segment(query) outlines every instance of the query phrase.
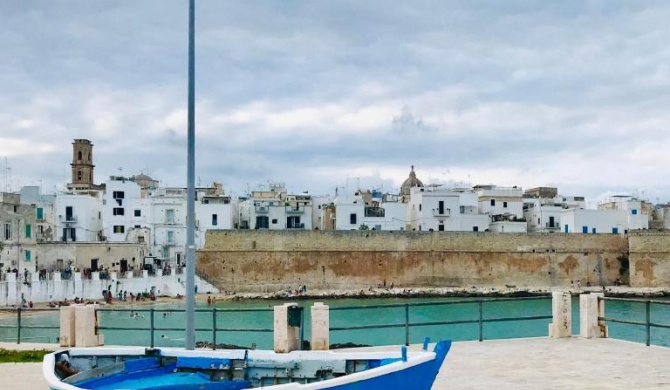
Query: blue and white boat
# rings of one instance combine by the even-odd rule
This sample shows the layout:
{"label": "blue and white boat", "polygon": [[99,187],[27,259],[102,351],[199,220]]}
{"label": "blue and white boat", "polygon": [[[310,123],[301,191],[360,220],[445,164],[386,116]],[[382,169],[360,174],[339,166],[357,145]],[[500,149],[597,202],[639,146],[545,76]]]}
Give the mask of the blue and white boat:
{"label": "blue and white boat", "polygon": [[[166,348],[153,349],[138,347],[115,347],[71,348],[46,355],[43,362],[43,375],[52,389],[73,390],[85,389],[94,390],[175,390],[179,389],[224,390],[251,389],[255,388],[293,390],[335,389],[342,390],[364,389],[369,390],[381,389],[388,390],[397,389],[430,390],[451,345],[451,341],[438,341],[432,351],[428,351],[424,342],[424,350],[408,352],[405,346],[393,351],[296,351],[281,354],[265,350],[221,350],[213,351]],[[66,362],[76,373],[68,375],[61,370],[61,362]]]}

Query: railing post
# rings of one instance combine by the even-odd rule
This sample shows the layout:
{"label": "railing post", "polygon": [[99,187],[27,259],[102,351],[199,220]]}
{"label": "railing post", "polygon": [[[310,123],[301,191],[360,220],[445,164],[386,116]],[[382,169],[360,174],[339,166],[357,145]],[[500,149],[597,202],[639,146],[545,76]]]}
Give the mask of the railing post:
{"label": "railing post", "polygon": [[407,302],[405,305],[405,345],[408,346],[410,341],[409,338],[409,305]]}
{"label": "railing post", "polygon": [[216,350],[217,346],[217,340],[216,336],[217,332],[217,309],[213,307],[212,316],[212,338],[213,350]]}
{"label": "railing post", "polygon": [[478,317],[479,337],[479,341],[482,342],[483,340],[483,301],[479,299],[478,304],[478,310],[479,314]]}
{"label": "railing post", "polygon": [[651,302],[652,301],[648,300],[645,302],[646,310],[646,346],[650,346],[650,336],[651,331],[650,320],[650,308]]}
{"label": "railing post", "polygon": [[154,324],[154,308],[151,308],[150,311],[150,333],[151,331],[150,338],[150,347],[153,348],[154,348],[154,333],[155,329]]}
{"label": "railing post", "polygon": [[21,340],[21,311],[22,311],[21,307],[19,307],[17,313],[17,344],[20,344]]}

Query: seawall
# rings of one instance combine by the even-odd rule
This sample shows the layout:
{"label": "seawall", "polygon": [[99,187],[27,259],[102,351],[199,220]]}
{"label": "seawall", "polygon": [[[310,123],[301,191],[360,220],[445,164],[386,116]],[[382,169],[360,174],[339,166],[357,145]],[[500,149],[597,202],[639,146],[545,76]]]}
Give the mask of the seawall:
{"label": "seawall", "polygon": [[[205,248],[197,253],[197,273],[222,290],[266,292],[303,285],[317,289],[361,289],[385,283],[399,287],[454,287],[515,285],[519,288],[569,286],[571,281],[579,281],[585,286],[613,285],[619,281],[639,287],[667,286],[670,282],[670,234],[648,235],[510,234],[430,232],[340,231],[268,231],[220,230],[207,232]],[[629,242],[632,238],[635,250],[629,253]],[[649,277],[648,267],[652,269],[653,277]]]}

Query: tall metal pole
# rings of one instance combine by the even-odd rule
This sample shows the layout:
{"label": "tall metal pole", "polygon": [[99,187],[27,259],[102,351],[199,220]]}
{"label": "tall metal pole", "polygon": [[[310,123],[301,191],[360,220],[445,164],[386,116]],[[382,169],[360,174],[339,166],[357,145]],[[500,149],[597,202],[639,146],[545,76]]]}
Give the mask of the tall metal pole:
{"label": "tall metal pole", "polygon": [[194,46],[195,0],[189,0],[189,40],[188,63],[188,132],[187,195],[187,224],[186,257],[186,325],[185,346],[187,350],[193,350],[195,346],[195,250],[194,241],[195,219],[195,191],[194,187],[195,175],[195,109],[194,96],[195,98],[194,61],[195,51]]}

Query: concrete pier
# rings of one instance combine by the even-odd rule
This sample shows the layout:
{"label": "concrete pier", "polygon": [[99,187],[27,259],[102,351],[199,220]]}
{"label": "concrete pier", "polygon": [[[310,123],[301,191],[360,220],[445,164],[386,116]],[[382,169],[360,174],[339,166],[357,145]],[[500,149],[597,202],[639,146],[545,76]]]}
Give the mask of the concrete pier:
{"label": "concrete pier", "polygon": [[[670,389],[670,373],[667,369],[667,364],[670,360],[670,348],[656,347],[647,347],[643,344],[610,339],[589,339],[571,337],[558,339],[542,338],[455,342],[441,369],[433,389],[438,390],[495,389],[535,390],[540,389],[554,390],[573,389],[619,389],[623,390],[638,389]],[[37,363],[15,364],[0,364],[0,375],[8,389],[19,390],[48,389],[42,376],[41,365]],[[0,348],[11,349],[58,348],[54,345],[0,343]],[[401,347],[387,347],[363,348],[377,350]],[[420,349],[422,345],[411,345],[410,349]]]}

